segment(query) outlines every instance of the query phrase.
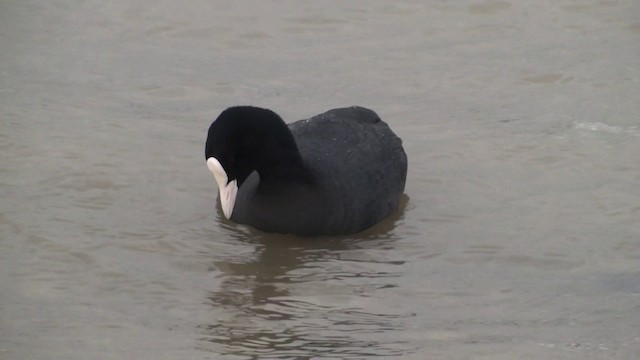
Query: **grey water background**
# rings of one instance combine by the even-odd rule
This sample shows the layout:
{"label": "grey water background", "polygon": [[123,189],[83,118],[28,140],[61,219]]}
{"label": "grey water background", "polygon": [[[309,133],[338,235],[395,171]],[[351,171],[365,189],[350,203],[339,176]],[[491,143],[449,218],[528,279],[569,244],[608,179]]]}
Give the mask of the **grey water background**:
{"label": "grey water background", "polygon": [[[24,1],[0,1],[0,359],[305,359],[318,358],[459,359],[638,359],[640,346],[640,2],[634,1],[339,1]],[[339,238],[307,239],[263,233],[225,221],[216,207],[216,186],[202,156],[207,127],[222,109],[239,103],[270,107],[290,122],[337,107],[357,104],[375,109],[403,139],[410,160],[405,202],[399,214],[363,234]]]}

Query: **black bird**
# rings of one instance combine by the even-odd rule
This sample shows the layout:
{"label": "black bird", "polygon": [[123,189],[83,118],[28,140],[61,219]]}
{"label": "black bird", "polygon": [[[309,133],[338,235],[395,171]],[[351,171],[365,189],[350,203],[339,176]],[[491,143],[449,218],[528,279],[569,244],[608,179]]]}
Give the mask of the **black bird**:
{"label": "black bird", "polygon": [[236,106],[224,110],[210,126],[205,151],[207,165],[217,181],[223,213],[229,219],[237,223],[246,224],[267,232],[288,233],[307,236],[352,234],[367,229],[396,211],[405,185],[407,170],[407,159],[401,141],[374,111],[358,106],[330,110],[306,120],[301,120],[288,125],[272,110],[249,106]]}

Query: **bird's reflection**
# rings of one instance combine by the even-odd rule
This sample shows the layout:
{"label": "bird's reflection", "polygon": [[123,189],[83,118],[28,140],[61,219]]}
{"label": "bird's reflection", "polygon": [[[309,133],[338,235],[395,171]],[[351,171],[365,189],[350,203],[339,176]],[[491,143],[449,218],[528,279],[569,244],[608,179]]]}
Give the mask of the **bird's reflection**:
{"label": "bird's reflection", "polygon": [[303,359],[324,356],[346,358],[353,357],[392,356],[406,354],[407,348],[400,338],[393,339],[389,332],[401,329],[405,318],[411,314],[397,313],[375,300],[378,291],[395,287],[404,261],[394,258],[395,228],[402,223],[408,197],[404,196],[398,213],[362,234],[347,237],[301,238],[293,236],[266,234],[247,229],[239,230],[237,226],[226,224],[226,231],[238,241],[255,247],[254,253],[238,256],[227,256],[214,262],[213,268],[223,279],[221,285],[209,294],[209,301],[218,315],[216,323],[203,326],[204,337],[201,346],[217,353],[255,358],[292,358]]}

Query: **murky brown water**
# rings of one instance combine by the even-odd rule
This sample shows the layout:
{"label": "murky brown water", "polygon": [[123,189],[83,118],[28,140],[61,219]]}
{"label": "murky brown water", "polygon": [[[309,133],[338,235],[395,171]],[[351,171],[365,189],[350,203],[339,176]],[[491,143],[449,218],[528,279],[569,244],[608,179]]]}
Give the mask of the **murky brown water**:
{"label": "murky brown water", "polygon": [[[299,359],[322,358],[491,359],[636,359],[640,351],[640,211],[640,7],[636,1],[549,1],[365,2],[61,1],[2,1],[0,11],[0,359]],[[217,188],[203,161],[205,130],[223,108],[237,103],[270,107],[290,121],[311,116],[330,108],[357,104],[373,108],[403,137],[410,162],[406,205],[396,217],[359,236],[311,240],[264,234],[224,221],[214,207]]]}

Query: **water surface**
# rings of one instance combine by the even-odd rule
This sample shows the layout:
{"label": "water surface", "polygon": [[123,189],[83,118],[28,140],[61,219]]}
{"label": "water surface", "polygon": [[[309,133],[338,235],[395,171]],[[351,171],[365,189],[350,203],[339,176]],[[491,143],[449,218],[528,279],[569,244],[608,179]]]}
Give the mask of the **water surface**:
{"label": "water surface", "polygon": [[[346,2],[84,1],[8,1],[0,5],[0,307],[0,359],[309,359],[313,358],[494,359],[635,359],[640,351],[640,105],[640,26],[637,1],[568,1]],[[364,233],[347,237],[308,239],[263,233],[225,221],[215,204],[216,183],[205,167],[203,151],[207,126],[227,105],[250,104],[272,108],[290,122],[333,108],[357,104],[375,109],[402,138],[410,161],[405,200],[398,214]]]}

